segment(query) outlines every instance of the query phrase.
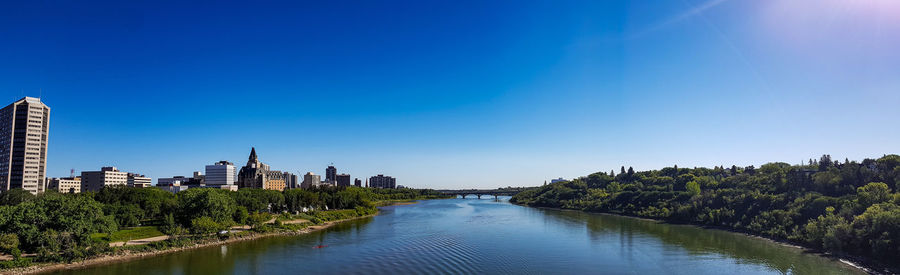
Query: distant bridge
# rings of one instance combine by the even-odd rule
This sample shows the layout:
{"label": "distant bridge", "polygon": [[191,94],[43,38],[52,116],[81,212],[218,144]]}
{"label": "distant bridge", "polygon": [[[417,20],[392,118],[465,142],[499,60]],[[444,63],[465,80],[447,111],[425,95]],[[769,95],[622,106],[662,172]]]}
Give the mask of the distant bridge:
{"label": "distant bridge", "polygon": [[446,195],[460,196],[464,199],[468,196],[473,195],[481,199],[482,196],[492,196],[496,199],[500,196],[512,196],[520,192],[525,190],[527,188],[502,188],[498,189],[482,190],[477,189],[455,190],[436,190],[439,192]]}

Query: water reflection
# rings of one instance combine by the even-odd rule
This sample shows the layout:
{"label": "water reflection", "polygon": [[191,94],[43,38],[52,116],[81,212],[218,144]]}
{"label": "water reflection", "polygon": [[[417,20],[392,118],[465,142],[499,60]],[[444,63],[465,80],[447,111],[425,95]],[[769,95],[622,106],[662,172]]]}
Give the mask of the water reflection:
{"label": "water reflection", "polygon": [[539,209],[542,215],[556,221],[562,225],[573,227],[580,225],[586,227],[588,236],[594,245],[609,245],[605,243],[613,234],[617,235],[619,246],[624,254],[633,256],[632,248],[650,245],[656,241],[661,242],[666,255],[685,253],[694,258],[719,258],[728,259],[742,265],[760,265],[776,270],[781,273],[812,274],[842,274],[859,271],[842,268],[833,270],[820,267],[824,262],[826,266],[836,265],[832,260],[825,259],[817,255],[808,253],[800,249],[786,246],[762,239],[726,231],[701,229],[695,226],[666,224],[651,220],[632,218],[612,215],[594,214],[572,211]]}
{"label": "water reflection", "polygon": [[[606,273],[621,274],[767,274],[791,273],[802,274],[844,274],[857,271],[834,261],[769,242],[732,233],[623,217],[521,207],[509,204],[506,199],[465,199],[429,201],[413,205],[385,207],[379,216],[339,224],[322,231],[300,236],[275,237],[193,250],[92,268],[59,272],[67,274],[399,274],[588,274]],[[328,245],[320,249],[314,249],[319,245]]]}

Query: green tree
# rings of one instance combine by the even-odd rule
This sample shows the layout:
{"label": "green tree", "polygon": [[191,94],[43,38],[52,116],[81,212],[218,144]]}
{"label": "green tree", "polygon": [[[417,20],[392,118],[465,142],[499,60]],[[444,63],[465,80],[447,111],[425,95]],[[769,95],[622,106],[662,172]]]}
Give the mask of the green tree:
{"label": "green tree", "polygon": [[8,205],[12,206],[17,205],[23,202],[34,200],[35,196],[28,191],[18,188],[14,188],[1,193],[0,194],[0,205]]}
{"label": "green tree", "polygon": [[267,213],[254,213],[249,215],[247,219],[247,225],[249,225],[253,231],[260,231],[264,228],[264,224],[271,219],[270,215]]}
{"label": "green tree", "polygon": [[691,181],[687,183],[686,184],[686,190],[692,194],[697,195],[701,193],[701,191],[700,184],[696,181]]}
{"label": "green tree", "polygon": [[178,225],[175,220],[174,215],[170,213],[165,216],[163,220],[163,224],[159,227],[161,232],[167,235],[174,235],[177,233],[178,229]]}
{"label": "green tree", "polygon": [[856,233],[857,244],[860,250],[859,252],[871,255],[880,260],[890,263],[900,257],[900,220],[900,206],[892,203],[883,203],[871,206],[862,214],[853,219],[852,226]]}
{"label": "green tree", "polygon": [[6,253],[12,256],[15,260],[19,260],[21,255],[21,251],[19,248],[19,240],[17,235],[13,233],[6,233],[4,234],[0,234],[0,252]]}
{"label": "green tree", "polygon": [[233,217],[233,221],[237,224],[246,224],[249,214],[248,210],[244,207],[242,206],[238,206],[236,211],[234,213]]}
{"label": "green tree", "polygon": [[237,208],[235,201],[227,192],[231,192],[226,190],[207,188],[195,188],[184,191],[178,193],[178,206],[179,219],[184,224],[191,225],[191,221],[200,217],[208,217],[217,223],[226,225],[233,223],[232,218]]}
{"label": "green tree", "polygon": [[218,223],[210,217],[204,216],[191,220],[191,228],[190,226],[191,233],[200,235],[205,234],[210,234],[215,233],[225,228],[224,226]]}
{"label": "green tree", "polygon": [[836,196],[844,194],[844,188],[842,188],[841,183],[843,179],[838,171],[832,170],[816,173],[812,176],[816,189],[824,194],[829,195]]}
{"label": "green tree", "polygon": [[833,165],[832,159],[831,161],[831,156],[826,154],[821,157],[819,161],[819,172],[829,170],[827,169]]}
{"label": "green tree", "polygon": [[239,191],[230,193],[237,203],[238,205],[246,207],[249,212],[258,212],[262,211],[271,212],[279,212],[284,209],[285,199],[284,195],[280,192],[272,190],[260,189],[240,189]]}
{"label": "green tree", "polygon": [[[175,209],[177,202],[176,197],[173,193],[157,188],[136,188],[124,186],[115,186],[111,187],[106,187],[102,189],[94,195],[95,200],[108,205],[118,205],[133,206],[142,213],[133,215],[139,218],[156,219],[161,219],[166,213],[170,213]],[[124,217],[117,217],[118,220]],[[127,211],[133,211],[132,208]]]}
{"label": "green tree", "polygon": [[872,205],[880,203],[889,201],[892,199],[892,195],[889,188],[888,188],[887,184],[879,182],[875,182],[873,183],[869,183],[862,187],[857,188],[857,192],[860,204],[866,208]]}
{"label": "green tree", "polygon": [[835,215],[833,207],[827,207],[825,216],[824,214],[806,224],[805,229],[807,242],[819,248],[835,252],[843,252],[847,246],[852,243],[852,230],[850,224],[843,217]]}
{"label": "green tree", "polygon": [[76,245],[86,245],[92,233],[109,233],[118,229],[112,216],[104,215],[101,204],[86,196],[73,196],[54,193],[46,193],[35,200],[24,202],[7,211],[9,215],[2,227],[2,232],[15,233],[20,236],[22,250],[32,252],[42,245],[42,235],[44,231],[51,230],[70,235],[76,241]]}
{"label": "green tree", "polygon": [[308,191],[301,189],[291,189],[284,192],[284,196],[286,205],[288,211],[293,213],[300,212],[303,207],[309,207],[305,203],[303,197],[305,193],[308,193]]}
{"label": "green tree", "polygon": [[104,208],[104,212],[108,214],[112,214],[115,220],[120,227],[134,227],[140,225],[140,221],[143,217],[144,212],[137,205],[133,204],[114,204],[112,205],[106,205]]}
{"label": "green tree", "polygon": [[900,166],[900,155],[890,154],[892,155],[887,155],[883,157],[876,160],[876,163],[879,169],[879,170],[886,171],[891,171],[897,167]]}

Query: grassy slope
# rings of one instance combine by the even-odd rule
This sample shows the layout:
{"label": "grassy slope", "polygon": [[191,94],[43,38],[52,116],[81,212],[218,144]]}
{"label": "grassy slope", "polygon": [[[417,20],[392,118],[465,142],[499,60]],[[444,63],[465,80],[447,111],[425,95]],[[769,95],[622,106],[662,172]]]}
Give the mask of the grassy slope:
{"label": "grassy slope", "polygon": [[152,226],[145,226],[143,227],[138,227],[125,229],[111,233],[111,234],[102,233],[92,234],[91,238],[100,239],[109,242],[117,242],[161,236],[165,234],[159,231],[156,227]]}

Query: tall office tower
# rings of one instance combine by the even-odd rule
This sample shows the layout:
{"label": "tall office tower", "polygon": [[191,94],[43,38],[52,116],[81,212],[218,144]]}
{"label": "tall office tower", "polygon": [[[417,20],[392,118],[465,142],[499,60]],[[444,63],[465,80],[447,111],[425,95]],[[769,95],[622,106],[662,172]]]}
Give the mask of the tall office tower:
{"label": "tall office tower", "polygon": [[46,157],[48,137],[50,108],[41,102],[39,98],[26,97],[0,109],[0,192],[4,192],[14,188],[20,188],[35,194],[43,192],[46,174]]}
{"label": "tall office tower", "polygon": [[233,163],[226,161],[219,161],[212,165],[206,165],[205,170],[206,173],[205,178],[205,183],[208,185],[231,185],[235,184],[236,179],[235,174],[236,169]]}
{"label": "tall office tower", "polygon": [[324,180],[330,184],[335,184],[336,182],[336,173],[337,171],[335,167],[333,166],[328,166],[326,170],[326,180]]}

